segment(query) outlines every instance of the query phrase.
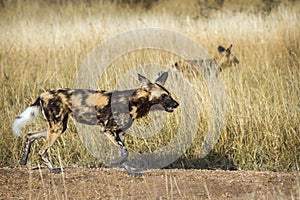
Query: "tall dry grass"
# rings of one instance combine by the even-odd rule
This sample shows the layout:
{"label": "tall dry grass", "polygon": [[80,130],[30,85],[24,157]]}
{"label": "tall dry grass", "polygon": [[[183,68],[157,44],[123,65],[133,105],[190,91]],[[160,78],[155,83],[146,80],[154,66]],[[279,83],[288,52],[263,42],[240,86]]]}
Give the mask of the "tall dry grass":
{"label": "tall dry grass", "polygon": [[[225,70],[220,76],[226,87],[227,98],[226,102],[227,110],[225,124],[220,138],[213,150],[205,159],[198,160],[199,153],[207,125],[205,120],[201,121],[197,135],[192,145],[177,163],[186,167],[224,167],[230,162],[242,169],[263,169],[283,171],[298,170],[300,155],[299,118],[300,75],[299,60],[300,51],[299,42],[300,28],[299,19],[299,3],[283,2],[268,13],[259,11],[259,0],[246,4],[238,3],[233,5],[232,1],[226,1],[221,9],[209,10],[209,15],[202,17],[199,13],[200,6],[195,0],[188,4],[182,4],[180,0],[170,2],[166,0],[154,5],[149,11],[139,7],[131,8],[103,2],[98,3],[92,2],[93,6],[81,1],[74,3],[56,4],[34,1],[18,1],[5,4],[0,13],[0,47],[1,85],[0,109],[2,114],[0,118],[0,166],[18,166],[23,140],[12,135],[11,126],[13,119],[34,101],[40,92],[52,88],[73,87],[80,65],[91,51],[113,35],[134,29],[148,27],[166,28],[180,32],[193,39],[203,46],[212,55],[216,55],[216,48],[219,44],[226,45],[233,44],[233,51],[241,61],[238,67]],[[76,133],[76,128],[71,120],[68,130],[55,144],[51,153],[58,158],[60,154],[62,166],[99,166],[99,162],[87,151]],[[149,51],[126,55],[116,61],[116,65],[124,69],[130,65],[135,66],[153,61],[163,64],[169,64],[177,57],[163,53]],[[146,141],[129,136],[127,141],[130,151],[149,151],[160,140],[168,141],[164,134],[152,141]],[[32,145],[32,154],[30,158],[32,165],[37,165],[40,161],[37,154],[41,142]],[[200,78],[192,89],[199,90],[197,98],[205,98],[201,90],[202,84]],[[42,128],[42,120],[37,124],[29,125],[24,131],[31,131]],[[202,104],[198,106],[204,109],[200,114],[205,119],[206,105]],[[109,89],[109,81],[101,85],[105,89]],[[172,123],[167,131],[172,138]],[[58,165],[59,160],[52,160]]]}

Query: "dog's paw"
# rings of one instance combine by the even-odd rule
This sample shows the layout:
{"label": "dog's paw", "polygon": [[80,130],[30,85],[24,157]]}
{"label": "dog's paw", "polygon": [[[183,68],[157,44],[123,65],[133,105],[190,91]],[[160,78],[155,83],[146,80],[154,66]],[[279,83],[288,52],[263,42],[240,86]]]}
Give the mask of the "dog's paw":
{"label": "dog's paw", "polygon": [[127,172],[130,176],[137,177],[141,177],[142,175],[142,173],[132,170],[130,166],[126,163],[123,163],[122,166]]}
{"label": "dog's paw", "polygon": [[128,161],[128,158],[126,156],[122,156],[116,159],[111,162],[111,167],[120,166],[127,161]]}
{"label": "dog's paw", "polygon": [[140,172],[128,172],[129,175],[133,177],[141,177],[142,175],[142,173]]}
{"label": "dog's paw", "polygon": [[55,168],[51,169],[52,174],[53,173],[56,174],[62,173],[62,172],[61,168]]}
{"label": "dog's paw", "polygon": [[27,163],[27,159],[21,159],[20,161],[20,165],[26,165]]}

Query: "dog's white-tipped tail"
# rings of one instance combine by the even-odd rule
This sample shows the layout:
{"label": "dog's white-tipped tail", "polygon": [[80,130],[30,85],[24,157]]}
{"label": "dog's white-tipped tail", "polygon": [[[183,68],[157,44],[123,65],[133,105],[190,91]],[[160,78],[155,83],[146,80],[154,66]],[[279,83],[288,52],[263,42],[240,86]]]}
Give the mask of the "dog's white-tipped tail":
{"label": "dog's white-tipped tail", "polygon": [[39,114],[40,111],[38,106],[33,105],[33,106],[28,107],[25,111],[15,118],[14,122],[13,123],[13,127],[12,125],[13,132],[16,136],[20,136],[21,137],[23,135],[22,128],[25,125],[35,120]]}

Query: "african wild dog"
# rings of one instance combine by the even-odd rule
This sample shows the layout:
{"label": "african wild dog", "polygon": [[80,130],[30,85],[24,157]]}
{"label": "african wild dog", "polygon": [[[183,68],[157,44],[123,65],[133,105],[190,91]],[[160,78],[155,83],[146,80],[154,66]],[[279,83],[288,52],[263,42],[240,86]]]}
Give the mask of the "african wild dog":
{"label": "african wild dog", "polygon": [[66,130],[69,116],[72,115],[74,119],[80,123],[92,125],[101,125],[103,133],[117,146],[120,148],[121,156],[113,161],[111,165],[119,165],[124,167],[128,173],[133,174],[130,168],[126,163],[128,156],[128,152],[124,144],[125,136],[125,132],[132,124],[134,120],[142,117],[148,114],[153,105],[157,109],[171,112],[180,105],[172,98],[170,93],[163,86],[169,74],[165,72],[153,83],[138,73],[138,79],[142,86],[137,89],[118,91],[100,91],[77,89],[61,89],[48,91],[41,94],[36,101],[14,120],[13,125],[13,131],[18,136],[22,136],[22,127],[36,119],[41,112],[47,123],[47,130],[27,134],[22,158],[19,164],[26,165],[31,143],[35,140],[41,138],[47,138],[44,146],[40,149],[39,154],[49,169],[58,174],[61,170],[53,167],[48,158],[47,152],[59,136]]}
{"label": "african wild dog", "polygon": [[232,45],[231,45],[226,49],[220,45],[218,48],[218,56],[213,59],[197,60],[189,60],[176,62],[172,67],[176,70],[181,72],[188,76],[195,76],[193,77],[200,75],[197,70],[193,69],[193,67],[199,68],[200,66],[200,70],[204,70],[204,72],[210,72],[213,70],[211,69],[214,65],[221,73],[225,68],[229,67],[239,65],[239,61],[231,52]]}
{"label": "african wild dog", "polygon": [[219,56],[215,58],[215,61],[217,65],[217,68],[221,71],[226,68],[229,67],[235,66],[239,64],[239,61],[236,56],[231,53],[232,44],[226,49],[220,45],[218,48]]}

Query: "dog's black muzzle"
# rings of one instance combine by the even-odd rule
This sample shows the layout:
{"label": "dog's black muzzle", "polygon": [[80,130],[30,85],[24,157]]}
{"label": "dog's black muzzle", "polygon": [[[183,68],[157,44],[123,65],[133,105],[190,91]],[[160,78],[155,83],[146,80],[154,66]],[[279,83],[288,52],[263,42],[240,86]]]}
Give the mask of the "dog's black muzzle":
{"label": "dog's black muzzle", "polygon": [[165,111],[169,112],[173,112],[175,108],[177,108],[179,105],[180,104],[173,99],[170,99],[170,100],[166,102],[163,106],[165,110]]}

